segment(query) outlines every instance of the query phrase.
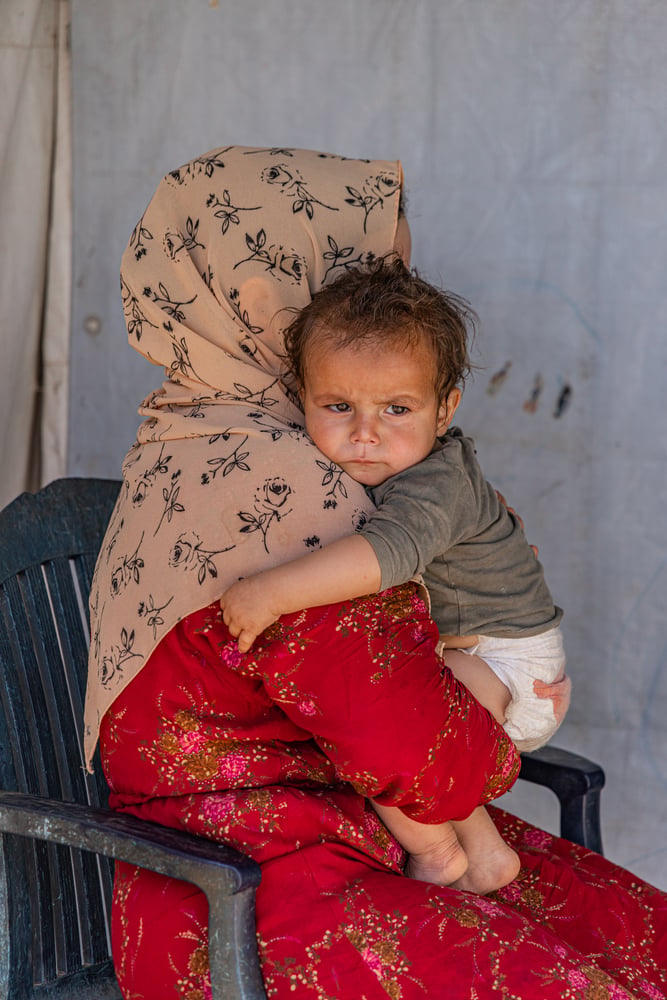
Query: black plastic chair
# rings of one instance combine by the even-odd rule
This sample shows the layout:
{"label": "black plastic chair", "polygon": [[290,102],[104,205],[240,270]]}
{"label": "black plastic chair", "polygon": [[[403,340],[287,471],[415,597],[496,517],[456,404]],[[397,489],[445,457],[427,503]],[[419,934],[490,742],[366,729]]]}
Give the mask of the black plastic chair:
{"label": "black plastic chair", "polygon": [[[36,494],[23,494],[0,513],[0,789],[0,999],[62,998],[103,1000],[120,997],[110,958],[109,919],[114,857],[199,885],[209,899],[209,949],[214,1000],[265,1000],[254,931],[254,895],[261,876],[257,863],[228,847],[107,810],[107,788],[98,763],[93,776],[85,772],[82,745],[82,722],[88,647],[88,594],[96,557],[121,484],[115,480],[67,479],[55,481]],[[561,802],[561,834],[567,838],[600,851],[599,797],[605,779],[601,768],[583,758],[550,747],[523,757],[522,778],[552,787]]]}
{"label": "black plastic chair", "polygon": [[73,479],[56,481],[35,495],[23,494],[0,513],[0,789],[0,967],[0,999],[67,998],[102,1000],[121,997],[110,960],[109,919],[114,857],[199,885],[209,899],[209,949],[214,1000],[265,1000],[254,931],[254,895],[261,876],[258,864],[228,847],[105,809],[108,791],[98,762],[94,776],[85,772],[82,745],[82,726],[88,642],[88,597],[94,564],[120,485],[117,481]]}

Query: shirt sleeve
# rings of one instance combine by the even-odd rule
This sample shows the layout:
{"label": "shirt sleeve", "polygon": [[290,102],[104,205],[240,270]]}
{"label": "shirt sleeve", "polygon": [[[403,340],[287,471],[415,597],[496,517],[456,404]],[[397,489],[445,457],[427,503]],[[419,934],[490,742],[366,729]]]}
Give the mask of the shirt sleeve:
{"label": "shirt sleeve", "polygon": [[396,586],[423,572],[436,556],[441,555],[459,540],[469,523],[469,509],[474,500],[470,483],[460,467],[455,463],[449,462],[444,451],[438,449],[418,464],[393,477],[372,492],[377,506],[361,529],[361,533],[373,547],[381,569],[381,589]]}

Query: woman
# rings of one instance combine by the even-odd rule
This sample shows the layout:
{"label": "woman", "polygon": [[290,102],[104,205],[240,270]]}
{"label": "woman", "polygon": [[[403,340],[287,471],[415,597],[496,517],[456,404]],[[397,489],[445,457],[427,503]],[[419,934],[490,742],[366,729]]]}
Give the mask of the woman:
{"label": "woman", "polygon": [[[242,655],[222,622],[216,599],[233,580],[347,533],[370,508],[364,490],[319,454],[304,433],[296,397],[281,375],[282,330],[317,289],[343,269],[406,244],[397,230],[400,164],[351,160],[307,151],[229,147],[198,158],[165,178],[132,235],[122,265],[122,289],[130,343],[166,371],[166,382],[142,406],[145,421],[124,465],[124,485],[98,564],[91,600],[92,636],[86,736],[91,756],[98,733],[113,807],[232,844],[257,858],[264,872],[257,898],[258,941],[268,996],[281,998],[552,997],[665,997],[661,957],[667,953],[667,903],[662,895],[599,858],[510,819],[498,819],[524,863],[520,876],[493,900],[413,881],[402,874],[403,853],[367,804],[367,796],[427,823],[462,818],[509,787],[517,774],[517,754],[503,732],[441,665],[434,653],[437,633],[413,584],[345,604],[285,616]],[[192,886],[119,865],[114,902],[114,952],[118,978],[127,997],[207,997],[206,901]]]}

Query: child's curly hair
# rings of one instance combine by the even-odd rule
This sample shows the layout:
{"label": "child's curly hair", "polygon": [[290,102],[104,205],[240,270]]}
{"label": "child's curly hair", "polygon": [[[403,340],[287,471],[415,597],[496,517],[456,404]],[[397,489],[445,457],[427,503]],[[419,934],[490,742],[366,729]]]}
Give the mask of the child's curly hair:
{"label": "child's curly hair", "polygon": [[468,354],[468,339],[475,335],[477,316],[467,301],[459,296],[439,289],[422,279],[394,254],[374,259],[364,266],[348,269],[334,281],[316,293],[310,303],[301,310],[285,332],[286,361],[299,386],[304,384],[308,351],[315,345],[327,345],[335,347],[389,345],[400,349],[425,342],[432,350],[435,362],[435,389],[439,399],[445,399],[454,386],[462,386],[472,369]]}

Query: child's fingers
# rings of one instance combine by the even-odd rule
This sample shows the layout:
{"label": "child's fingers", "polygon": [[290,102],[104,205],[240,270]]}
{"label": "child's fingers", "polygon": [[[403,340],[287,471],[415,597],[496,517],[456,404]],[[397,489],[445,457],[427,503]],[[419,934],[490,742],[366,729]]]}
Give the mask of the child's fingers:
{"label": "child's fingers", "polygon": [[245,629],[238,634],[237,642],[240,653],[246,653],[251,647],[257,635]]}

